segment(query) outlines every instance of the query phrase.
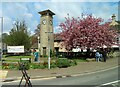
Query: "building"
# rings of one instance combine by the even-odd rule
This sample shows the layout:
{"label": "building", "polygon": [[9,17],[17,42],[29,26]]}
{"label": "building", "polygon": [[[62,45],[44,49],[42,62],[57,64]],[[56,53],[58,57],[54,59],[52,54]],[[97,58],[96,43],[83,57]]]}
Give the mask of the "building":
{"label": "building", "polygon": [[111,28],[116,29],[118,34],[117,40],[117,44],[119,45],[114,45],[111,47],[115,48],[119,48],[120,51],[120,24],[117,20],[116,22],[116,17],[114,13],[112,16],[112,22],[110,24]]}
{"label": "building", "polygon": [[54,34],[54,51],[57,52],[67,52],[67,49],[66,51],[64,44],[63,46],[63,41],[59,34]]}
{"label": "building", "polygon": [[53,15],[54,15],[56,14],[49,10],[45,10],[38,13],[41,15],[40,24],[40,55],[51,55],[49,54],[51,50],[53,53],[54,47],[54,39],[53,24]]}
{"label": "building", "polygon": [[112,23],[111,21],[110,26],[113,26],[118,25],[120,24],[116,21],[116,17],[114,13],[112,16]]}
{"label": "building", "polygon": [[[53,15],[54,15],[56,14],[51,11],[49,10],[45,10],[38,13],[41,15],[40,22],[40,27],[39,25],[40,29],[40,38],[37,39],[40,39],[40,45],[39,42],[35,45],[35,48],[39,48],[38,51],[40,51],[40,55],[49,55],[50,53],[50,49],[53,53],[53,51],[56,52],[67,52],[67,49],[66,51],[64,44],[63,46],[63,41],[59,34],[54,34],[53,25]],[[118,21],[117,23],[115,16],[116,17],[114,13],[112,16],[112,23],[111,21],[110,26],[112,26],[119,25]],[[73,49],[73,52],[80,51],[80,49]],[[120,33],[119,35],[119,39],[118,37],[119,43],[120,45]],[[112,47],[117,47],[117,48],[120,46],[115,45]]]}

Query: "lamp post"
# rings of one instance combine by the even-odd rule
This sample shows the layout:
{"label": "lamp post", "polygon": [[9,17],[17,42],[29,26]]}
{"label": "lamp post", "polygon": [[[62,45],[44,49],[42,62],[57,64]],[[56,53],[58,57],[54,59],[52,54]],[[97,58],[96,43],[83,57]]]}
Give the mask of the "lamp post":
{"label": "lamp post", "polygon": [[51,61],[50,56],[50,34],[54,32],[46,32],[44,33],[48,33],[48,69],[50,69],[50,59]]}
{"label": "lamp post", "polygon": [[40,48],[39,50],[40,46],[39,45],[40,37],[38,36],[38,62],[40,62]]}
{"label": "lamp post", "polygon": [[48,35],[48,53],[49,51],[48,56],[48,69],[50,69],[50,37]]}
{"label": "lamp post", "polygon": [[2,48],[3,50],[2,45],[2,37],[3,25],[3,17],[0,17],[1,21],[1,25],[0,34],[1,41],[0,39],[0,62],[2,58]]}

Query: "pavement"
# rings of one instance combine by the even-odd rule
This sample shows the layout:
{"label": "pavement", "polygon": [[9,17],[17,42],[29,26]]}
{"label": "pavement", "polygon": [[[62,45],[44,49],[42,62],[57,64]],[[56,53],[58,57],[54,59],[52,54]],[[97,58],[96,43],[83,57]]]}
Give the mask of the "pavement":
{"label": "pavement", "polygon": [[0,70],[0,78],[5,79],[7,75],[8,71],[4,70]]}
{"label": "pavement", "polygon": [[[79,62],[78,65],[69,67],[67,68],[62,68],[46,69],[33,69],[27,70],[28,76],[30,76],[31,79],[38,79],[53,78],[59,78],[73,76],[80,75],[80,74],[82,75],[88,73],[95,72],[107,69],[118,66],[119,65],[120,65],[118,61],[118,58],[110,58],[109,60],[108,58],[106,62],[98,62],[94,61],[84,62]],[[13,81],[16,80],[20,80],[22,77],[22,72],[19,70],[3,70],[1,71],[0,69],[0,74],[2,71],[2,77],[0,75],[0,79],[1,77],[3,82]]]}

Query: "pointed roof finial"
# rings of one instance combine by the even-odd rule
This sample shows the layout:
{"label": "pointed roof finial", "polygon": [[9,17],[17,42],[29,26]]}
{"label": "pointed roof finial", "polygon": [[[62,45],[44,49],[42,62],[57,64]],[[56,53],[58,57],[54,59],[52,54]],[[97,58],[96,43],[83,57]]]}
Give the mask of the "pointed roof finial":
{"label": "pointed roof finial", "polygon": [[114,13],[112,16],[112,20],[115,20],[116,17]]}

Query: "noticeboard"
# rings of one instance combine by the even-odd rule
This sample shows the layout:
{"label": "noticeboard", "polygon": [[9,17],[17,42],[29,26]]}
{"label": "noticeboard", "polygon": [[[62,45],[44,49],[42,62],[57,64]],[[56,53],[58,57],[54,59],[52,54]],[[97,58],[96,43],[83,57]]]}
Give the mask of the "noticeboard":
{"label": "noticeboard", "polygon": [[7,46],[7,53],[24,53],[24,46]]}

